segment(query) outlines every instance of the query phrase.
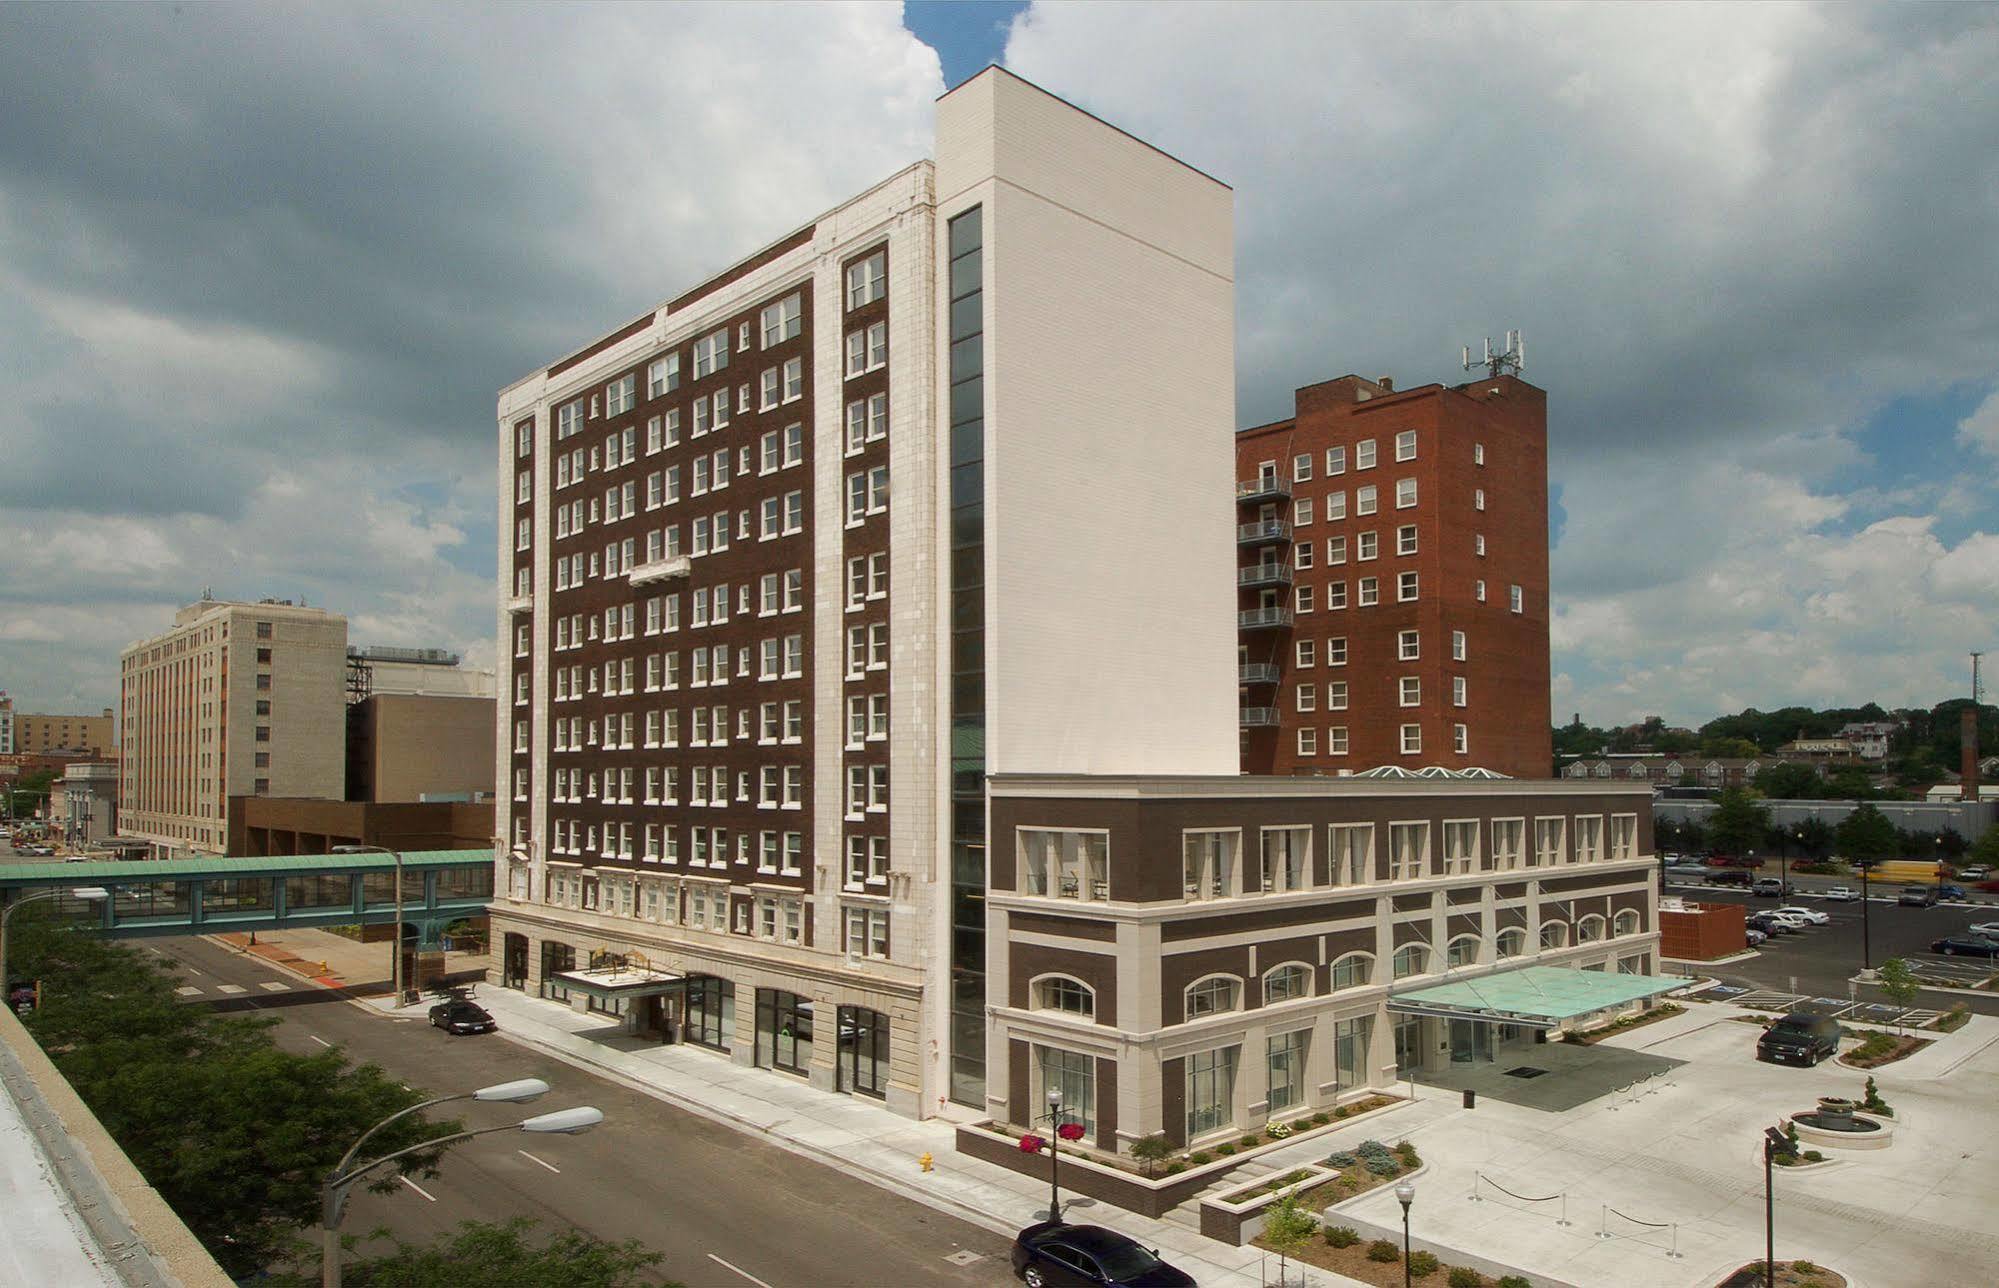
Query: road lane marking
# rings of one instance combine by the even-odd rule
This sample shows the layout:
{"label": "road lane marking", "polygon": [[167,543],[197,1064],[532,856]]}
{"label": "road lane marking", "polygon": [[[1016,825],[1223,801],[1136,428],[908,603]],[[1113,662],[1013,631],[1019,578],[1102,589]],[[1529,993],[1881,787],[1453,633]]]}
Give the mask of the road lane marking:
{"label": "road lane marking", "polygon": [[322,1047],[331,1048],[333,1044],[315,1035],[308,1034],[307,1036],[312,1040],[320,1044]]}
{"label": "road lane marking", "polygon": [[291,986],[287,983],[282,981],[265,981],[260,984],[261,989],[272,992],[285,991],[289,991]]}
{"label": "road lane marking", "polygon": [[709,1252],[708,1259],[727,1269],[760,1288],[772,1288],[771,1285],[714,1254]]}
{"label": "road lane marking", "polygon": [[401,1182],[429,1201],[436,1203],[436,1198],[406,1176],[398,1176]]}
{"label": "road lane marking", "polygon": [[244,993],[248,991],[245,986],[230,984],[221,984],[217,986],[219,992],[232,995]]}
{"label": "road lane marking", "polygon": [[516,1150],[519,1154],[553,1173],[560,1174],[560,1169],[532,1154],[524,1150]]}

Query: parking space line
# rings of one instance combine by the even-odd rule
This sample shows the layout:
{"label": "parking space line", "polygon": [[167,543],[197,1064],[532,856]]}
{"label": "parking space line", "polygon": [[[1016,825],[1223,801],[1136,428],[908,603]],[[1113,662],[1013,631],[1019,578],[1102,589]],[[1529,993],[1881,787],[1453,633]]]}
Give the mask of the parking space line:
{"label": "parking space line", "polygon": [[560,1174],[560,1169],[555,1166],[524,1150],[517,1149],[517,1153],[532,1162],[556,1174]]}
{"label": "parking space line", "polygon": [[760,1288],[772,1288],[771,1285],[714,1254],[709,1252],[708,1259],[727,1269]]}
{"label": "parking space line", "polygon": [[313,1041],[319,1043],[322,1047],[331,1048],[333,1044],[315,1035],[308,1034],[307,1036]]}
{"label": "parking space line", "polygon": [[399,1176],[398,1179],[406,1186],[429,1201],[434,1203],[437,1201],[435,1197],[411,1180],[406,1176]]}

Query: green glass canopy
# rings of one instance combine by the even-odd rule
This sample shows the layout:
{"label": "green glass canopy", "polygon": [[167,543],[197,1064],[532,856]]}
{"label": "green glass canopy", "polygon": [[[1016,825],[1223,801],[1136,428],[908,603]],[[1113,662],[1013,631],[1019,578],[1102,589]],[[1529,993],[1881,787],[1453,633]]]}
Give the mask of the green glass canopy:
{"label": "green glass canopy", "polygon": [[1387,1006],[1394,1012],[1549,1027],[1580,1016],[1623,1006],[1685,986],[1687,980],[1643,975],[1542,966],[1523,967],[1421,987],[1391,995]]}

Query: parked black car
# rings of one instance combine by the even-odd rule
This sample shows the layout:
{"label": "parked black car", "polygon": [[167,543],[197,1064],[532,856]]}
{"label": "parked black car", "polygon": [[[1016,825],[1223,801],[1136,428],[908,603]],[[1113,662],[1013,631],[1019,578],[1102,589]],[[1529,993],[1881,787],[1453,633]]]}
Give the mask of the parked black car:
{"label": "parked black car", "polygon": [[1751,872],[1743,869],[1719,867],[1709,867],[1707,879],[1708,883],[1715,885],[1749,887],[1752,882]]}
{"label": "parked black car", "polygon": [[1971,934],[1949,936],[1935,941],[1929,946],[1932,953],[1949,956],[1962,955],[1966,956],[1999,957],[1999,942],[1987,937]]}
{"label": "parked black car", "polygon": [[1757,1044],[1758,1058],[1774,1062],[1814,1066],[1822,1059],[1837,1054],[1840,1029],[1836,1021],[1826,1016],[1788,1015],[1781,1018],[1764,1031]]}
{"label": "parked black car", "polygon": [[1196,1281],[1188,1274],[1160,1260],[1156,1253],[1126,1236],[1102,1227],[1045,1221],[1020,1231],[1012,1247],[1013,1272],[1032,1288],[1195,1288]]}
{"label": "parked black car", "polygon": [[475,1034],[495,1031],[497,1026],[491,1015],[476,1004],[461,998],[432,1005],[429,1012],[430,1023],[452,1034]]}

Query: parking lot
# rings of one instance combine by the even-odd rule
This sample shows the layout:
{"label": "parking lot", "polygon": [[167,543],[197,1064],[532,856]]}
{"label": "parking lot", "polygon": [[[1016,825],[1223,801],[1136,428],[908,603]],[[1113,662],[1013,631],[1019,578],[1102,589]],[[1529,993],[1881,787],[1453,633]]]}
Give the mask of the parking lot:
{"label": "parking lot", "polygon": [[[1763,992],[1842,1002],[1886,1003],[1876,989],[1851,987],[1848,980],[1862,969],[1862,905],[1858,902],[1829,902],[1808,891],[1795,891],[1788,900],[1752,896],[1743,891],[1670,883],[1666,892],[1704,903],[1738,903],[1755,912],[1793,904],[1818,909],[1830,918],[1829,924],[1769,938],[1752,957],[1722,965],[1712,972],[1726,984],[1748,993]],[[1885,898],[1877,894],[1865,910],[1874,967],[1891,957],[1903,957],[1925,979],[1941,986],[1969,988],[1993,973],[1995,965],[1982,959],[1943,956],[1929,952],[1932,941],[1965,931],[1970,924],[1999,920],[1999,910],[1989,906],[1902,907],[1893,902],[1893,887]],[[1980,1013],[1999,1014],[1999,996],[1972,997],[1926,994],[1916,1005],[1936,1011],[1961,1001]]]}

